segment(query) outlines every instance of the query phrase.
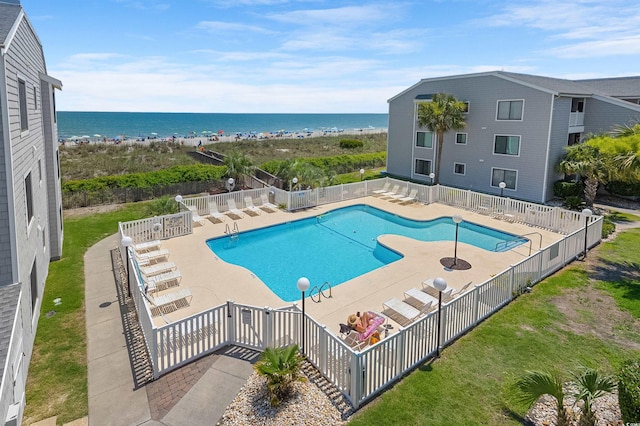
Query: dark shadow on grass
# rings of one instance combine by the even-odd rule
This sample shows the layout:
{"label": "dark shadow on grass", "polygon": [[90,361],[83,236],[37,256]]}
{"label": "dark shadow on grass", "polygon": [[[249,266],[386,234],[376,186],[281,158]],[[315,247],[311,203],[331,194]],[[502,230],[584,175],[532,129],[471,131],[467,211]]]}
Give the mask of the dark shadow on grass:
{"label": "dark shadow on grass", "polygon": [[630,220],[623,214],[619,212],[613,212],[607,215],[607,217],[613,222],[619,224],[633,223],[634,221]]}
{"label": "dark shadow on grass", "polygon": [[508,417],[520,423],[525,426],[535,426],[535,423],[528,419],[513,411],[512,410],[505,407],[503,410],[503,414]]}
{"label": "dark shadow on grass", "polygon": [[620,281],[625,282],[625,281],[632,285],[634,280],[636,283],[637,291],[640,291],[640,263],[634,262],[618,262],[600,258],[598,263],[593,266],[590,271],[590,277],[602,281],[606,281],[614,283]]}

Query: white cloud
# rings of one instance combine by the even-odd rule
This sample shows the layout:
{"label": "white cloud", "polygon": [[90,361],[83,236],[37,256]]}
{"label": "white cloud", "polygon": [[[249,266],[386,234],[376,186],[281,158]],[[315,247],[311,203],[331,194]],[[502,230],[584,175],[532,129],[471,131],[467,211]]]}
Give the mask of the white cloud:
{"label": "white cloud", "polygon": [[273,31],[258,26],[232,22],[214,21],[203,21],[196,24],[196,29],[204,30],[210,32],[220,32],[237,31],[242,32],[247,31],[261,33],[273,33]]}
{"label": "white cloud", "polygon": [[572,44],[550,49],[546,52],[557,57],[568,58],[585,58],[621,55],[625,56],[630,55],[636,55],[640,54],[640,34],[634,36],[613,38]]}
{"label": "white cloud", "polygon": [[155,0],[116,0],[117,3],[122,3],[131,8],[144,11],[164,11],[169,9],[171,6],[167,3]]}

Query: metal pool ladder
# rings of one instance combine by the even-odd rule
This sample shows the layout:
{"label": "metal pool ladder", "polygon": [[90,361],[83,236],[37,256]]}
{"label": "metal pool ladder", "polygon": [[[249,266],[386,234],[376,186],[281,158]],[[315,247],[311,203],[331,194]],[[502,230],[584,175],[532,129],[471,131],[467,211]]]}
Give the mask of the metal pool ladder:
{"label": "metal pool ladder", "polygon": [[[310,292],[310,299],[316,303],[320,303],[323,295],[326,298],[332,298],[331,290],[331,286],[329,282],[326,282],[320,286],[317,285],[312,288]],[[317,300],[314,299],[314,290],[317,290]],[[328,296],[324,293],[325,289],[329,291],[329,295]]]}
{"label": "metal pool ladder", "polygon": [[229,235],[231,240],[234,240],[239,238],[239,228],[237,222],[234,222],[233,229],[228,225],[230,224],[226,224],[225,233],[225,234]]}

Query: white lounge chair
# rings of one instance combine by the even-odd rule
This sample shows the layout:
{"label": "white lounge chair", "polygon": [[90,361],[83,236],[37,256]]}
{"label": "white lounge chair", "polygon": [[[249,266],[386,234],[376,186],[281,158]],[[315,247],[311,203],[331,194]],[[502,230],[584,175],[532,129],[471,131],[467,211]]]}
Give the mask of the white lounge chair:
{"label": "white lounge chair", "polygon": [[171,271],[151,276],[147,276],[143,274],[143,280],[146,286],[147,292],[154,293],[160,291],[165,290],[170,287],[179,285],[180,281],[182,277],[181,273],[177,270]]}
{"label": "white lounge chair", "polygon": [[208,203],[209,209],[209,213],[210,217],[221,222],[223,221],[225,216],[221,213],[218,210],[218,208],[216,202],[212,200],[209,200]]}
{"label": "white lounge chair", "polygon": [[192,298],[191,290],[184,288],[170,293],[154,296],[147,294],[145,296],[151,305],[150,309],[153,317],[162,314],[167,314],[184,307],[188,307]]}
{"label": "white lounge chair", "polygon": [[453,290],[451,293],[451,297],[454,298],[459,296],[465,293],[471,285],[472,283],[472,281],[470,281],[461,288],[462,289],[457,290]]}
{"label": "white lounge chair", "polygon": [[388,201],[394,201],[394,202],[399,200],[402,198],[406,197],[408,192],[408,188],[406,187],[396,194],[388,196],[390,197],[390,200]]}
{"label": "white lounge chair", "polygon": [[139,266],[142,273],[147,276],[151,276],[171,271],[175,270],[177,268],[174,262],[164,262],[145,266]]}
{"label": "white lounge chair", "polygon": [[143,252],[156,250],[160,248],[161,244],[162,243],[158,240],[154,240],[152,241],[144,242],[136,244],[133,244],[132,247],[135,251],[139,253]]}
{"label": "white lounge chair", "polygon": [[404,292],[405,296],[405,302],[415,307],[421,311],[421,313],[425,313],[429,312],[434,309],[434,305],[437,305],[438,299],[427,293],[420,290],[416,288],[412,288]]}
{"label": "white lounge chair", "polygon": [[408,203],[416,201],[417,197],[418,190],[414,189],[415,190],[411,190],[408,196],[402,197],[397,200],[401,203]]}
{"label": "white lounge chair", "polygon": [[169,255],[169,251],[166,249],[161,249],[142,253],[139,253],[134,250],[133,252],[137,260],[140,265],[144,266],[158,262],[161,259],[168,259]]}
{"label": "white lounge chair", "polygon": [[279,209],[278,208],[275,204],[269,202],[269,200],[267,194],[262,194],[261,197],[262,204],[259,207],[268,212],[275,212]]}
{"label": "white lounge chair", "polygon": [[[422,287],[423,285],[422,291],[426,293],[431,296],[437,300],[439,296],[439,292],[433,285],[433,279],[429,278],[422,282]],[[445,291],[442,292],[442,302],[448,302],[453,299],[452,295],[451,295],[454,289],[452,287],[448,287]]]}
{"label": "white lounge chair", "polygon": [[249,214],[250,215],[254,215],[252,214],[258,215],[262,213],[262,210],[255,206],[251,197],[244,197],[245,209],[243,210]]}
{"label": "white lounge chair", "polygon": [[192,219],[194,223],[199,223],[202,227],[205,223],[205,219],[200,216],[196,207],[197,206],[187,206],[188,210],[191,211],[192,215]]}
{"label": "white lounge chair", "polygon": [[359,333],[355,330],[351,330],[344,339],[344,342],[353,349],[359,351],[366,347],[369,343],[370,339],[369,338],[364,340],[359,340]]}
{"label": "white lounge chair", "polygon": [[390,185],[390,183],[389,182],[385,182],[384,187],[383,185],[382,189],[372,191],[372,194],[377,195],[384,194],[382,193],[388,192]]}
{"label": "white lounge chair", "polygon": [[398,185],[394,185],[391,191],[385,192],[380,195],[384,197],[389,197],[397,194],[400,186]]}
{"label": "white lounge chair", "polygon": [[230,198],[226,200],[229,208],[227,212],[225,213],[230,214],[231,214],[240,218],[244,217],[244,213],[236,207],[235,200],[231,198]]}
{"label": "white lounge chair", "polygon": [[405,326],[416,320],[421,314],[420,310],[396,298],[392,298],[383,303],[383,313],[402,326]]}

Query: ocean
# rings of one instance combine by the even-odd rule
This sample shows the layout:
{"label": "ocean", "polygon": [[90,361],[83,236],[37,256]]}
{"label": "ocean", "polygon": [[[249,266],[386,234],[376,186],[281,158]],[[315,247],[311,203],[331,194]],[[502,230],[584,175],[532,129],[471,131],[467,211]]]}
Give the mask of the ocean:
{"label": "ocean", "polygon": [[60,139],[88,136],[93,138],[105,137],[109,139],[119,136],[123,138],[136,138],[144,136],[159,137],[184,136],[215,134],[222,130],[227,135],[267,132],[274,133],[280,131],[297,132],[335,130],[351,131],[355,129],[386,129],[388,125],[388,114],[243,114],[221,113],[143,113],[121,112],[71,112],[59,111],[57,115],[58,135]]}

